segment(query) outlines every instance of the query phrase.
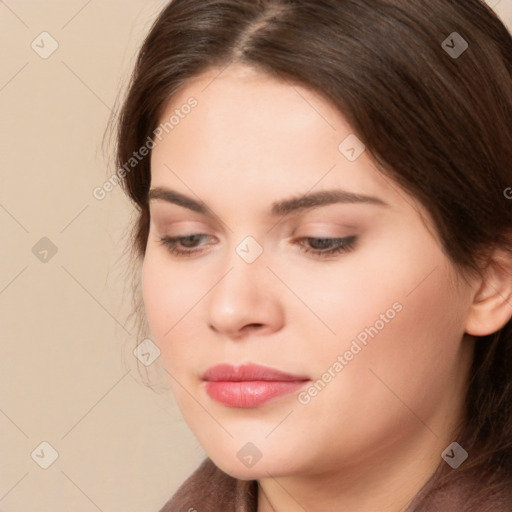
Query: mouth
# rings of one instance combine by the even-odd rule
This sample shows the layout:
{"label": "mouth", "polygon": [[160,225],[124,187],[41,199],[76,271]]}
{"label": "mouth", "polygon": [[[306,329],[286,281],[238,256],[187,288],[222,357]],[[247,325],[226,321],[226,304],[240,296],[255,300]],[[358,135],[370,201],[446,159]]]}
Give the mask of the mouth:
{"label": "mouth", "polygon": [[225,364],[221,364],[208,369],[201,377],[205,384],[205,390],[212,399],[229,407],[246,408],[257,407],[277,397],[297,391],[311,380],[307,376],[289,374],[272,368],[258,365],[248,364],[237,367]]}

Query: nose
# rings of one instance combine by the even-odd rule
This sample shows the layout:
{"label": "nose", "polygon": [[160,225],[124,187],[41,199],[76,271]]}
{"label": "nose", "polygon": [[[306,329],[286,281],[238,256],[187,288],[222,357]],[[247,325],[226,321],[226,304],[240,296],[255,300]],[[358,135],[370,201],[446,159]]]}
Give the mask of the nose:
{"label": "nose", "polygon": [[239,261],[234,260],[228,272],[214,287],[208,297],[207,308],[207,317],[208,327],[217,333],[233,339],[240,339],[249,334],[270,334],[279,330],[283,327],[285,317],[284,308],[275,279],[262,260],[249,264],[240,259]]}

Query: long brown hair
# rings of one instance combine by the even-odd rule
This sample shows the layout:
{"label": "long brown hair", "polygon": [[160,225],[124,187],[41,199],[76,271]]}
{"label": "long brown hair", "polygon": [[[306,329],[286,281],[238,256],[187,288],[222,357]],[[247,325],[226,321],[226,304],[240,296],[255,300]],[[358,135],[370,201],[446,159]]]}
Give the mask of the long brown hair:
{"label": "long brown hair", "polygon": [[[463,274],[478,272],[480,254],[492,247],[501,246],[511,251],[508,235],[512,230],[512,203],[504,193],[512,184],[512,37],[493,11],[480,0],[173,0],[159,15],[142,47],[118,119],[116,164],[120,170],[157,129],[162,112],[170,99],[193,78],[210,67],[223,68],[238,61],[274,77],[314,89],[339,109],[384,173],[423,204],[432,217],[447,255]],[[459,469],[441,471],[438,483],[445,485],[468,473],[490,476],[482,501],[512,480],[512,326],[510,320],[501,331],[478,340],[466,404],[466,416],[458,441],[471,455]],[[150,161],[147,157],[122,177],[124,188],[138,210],[133,236],[135,259],[140,263],[144,256],[149,226],[148,191],[150,183]],[[456,43],[467,42],[467,49],[459,55],[449,51]],[[428,495],[415,510],[428,510]]]}

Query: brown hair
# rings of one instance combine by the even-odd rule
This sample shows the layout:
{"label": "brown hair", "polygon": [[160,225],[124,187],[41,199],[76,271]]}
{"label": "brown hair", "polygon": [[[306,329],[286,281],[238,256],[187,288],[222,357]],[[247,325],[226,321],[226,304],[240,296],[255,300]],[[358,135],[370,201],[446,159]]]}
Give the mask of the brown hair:
{"label": "brown hair", "polygon": [[[384,173],[423,204],[432,217],[446,253],[462,272],[478,272],[480,254],[496,245],[511,249],[508,237],[512,227],[512,204],[503,193],[512,183],[512,37],[490,7],[477,0],[173,0],[160,14],[142,46],[118,121],[116,164],[121,168],[153,133],[169,100],[194,77],[212,67],[222,68],[239,61],[274,77],[313,89],[339,109]],[[512,481],[512,328],[510,320],[500,332],[478,339],[466,403],[467,416],[458,440],[471,456],[458,470],[440,471],[439,484],[447,484],[468,473],[490,475],[483,500]],[[149,226],[148,191],[150,183],[150,160],[146,158],[124,177],[123,186],[136,207],[138,216],[133,237],[134,258],[139,262],[144,258]],[[450,54],[443,42],[455,32],[469,44],[461,56]],[[428,495],[414,510],[428,510]]]}

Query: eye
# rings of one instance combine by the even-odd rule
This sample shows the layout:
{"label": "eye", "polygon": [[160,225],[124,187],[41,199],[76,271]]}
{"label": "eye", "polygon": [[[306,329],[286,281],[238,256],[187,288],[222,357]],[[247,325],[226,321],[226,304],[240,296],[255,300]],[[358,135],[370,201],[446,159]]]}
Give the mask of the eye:
{"label": "eye", "polygon": [[300,248],[305,253],[320,257],[326,257],[349,252],[354,249],[357,241],[357,236],[348,236],[350,237],[331,238],[309,237],[304,237],[299,239],[295,242]]}
{"label": "eye", "polygon": [[[310,237],[305,237],[298,239],[294,242],[303,252],[321,258],[349,252],[354,249],[357,239],[356,235],[348,237],[332,238]],[[184,257],[196,255],[201,253],[208,240],[214,238],[208,235],[200,233],[173,237],[168,236],[160,237],[159,242],[166,247],[171,254],[180,257]]]}
{"label": "eye", "polygon": [[213,238],[205,234],[191,234],[189,235],[173,237],[165,236],[160,238],[159,242],[167,248],[172,255],[181,256],[189,256],[203,252],[200,248],[203,244],[201,242],[208,238]]}

